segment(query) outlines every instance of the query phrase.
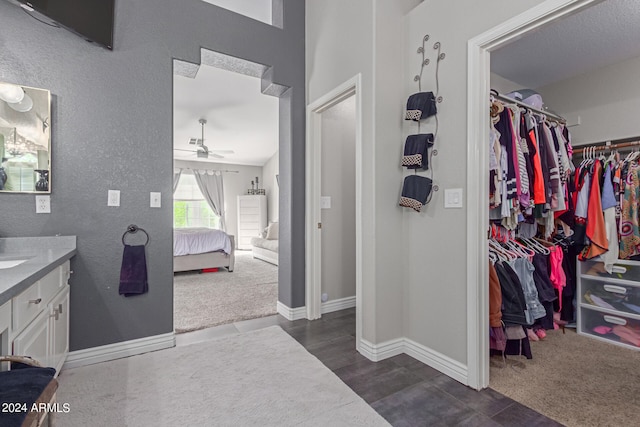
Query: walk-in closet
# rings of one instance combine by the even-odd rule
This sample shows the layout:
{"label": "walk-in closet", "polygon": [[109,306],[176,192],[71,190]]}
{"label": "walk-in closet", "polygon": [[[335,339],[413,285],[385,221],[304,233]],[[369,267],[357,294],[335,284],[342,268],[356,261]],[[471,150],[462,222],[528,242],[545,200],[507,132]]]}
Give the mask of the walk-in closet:
{"label": "walk-in closet", "polygon": [[[634,425],[629,415],[640,408],[631,397],[640,392],[638,365],[640,358],[640,119],[640,31],[640,3],[629,0],[605,0],[491,53],[491,93],[487,94],[490,110],[491,132],[489,152],[489,261],[490,386],[529,407],[546,409],[545,413],[556,420],[569,419],[580,420],[580,425]],[[598,408],[607,407],[606,416]]]}

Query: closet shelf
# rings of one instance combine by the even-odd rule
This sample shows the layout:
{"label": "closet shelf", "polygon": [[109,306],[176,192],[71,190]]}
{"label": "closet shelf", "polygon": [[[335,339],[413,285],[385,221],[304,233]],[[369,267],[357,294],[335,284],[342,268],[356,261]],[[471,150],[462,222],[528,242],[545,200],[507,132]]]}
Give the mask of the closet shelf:
{"label": "closet shelf", "polygon": [[574,155],[584,153],[585,149],[591,149],[595,151],[619,150],[623,149],[636,148],[640,148],[640,140],[637,138],[632,138],[632,141],[626,140],[621,140],[620,142],[612,141],[602,142],[594,144],[588,144],[583,146],[575,147],[573,151]]}
{"label": "closet shelf", "polygon": [[532,106],[521,101],[501,94],[495,90],[491,89],[491,94],[494,98],[505,102],[517,105],[536,113],[541,114],[554,121],[558,121],[563,124],[566,124],[566,119],[552,112],[539,109]]}

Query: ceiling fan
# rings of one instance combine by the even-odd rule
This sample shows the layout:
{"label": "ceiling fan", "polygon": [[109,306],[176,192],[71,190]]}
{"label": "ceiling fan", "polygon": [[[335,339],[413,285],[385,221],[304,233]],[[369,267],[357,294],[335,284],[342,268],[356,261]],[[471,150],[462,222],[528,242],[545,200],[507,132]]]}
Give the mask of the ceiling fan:
{"label": "ceiling fan", "polygon": [[185,151],[189,152],[196,153],[197,158],[202,158],[206,159],[210,156],[215,158],[222,159],[226,157],[220,154],[234,154],[234,150],[212,150],[204,144],[204,128],[207,120],[203,118],[198,120],[202,127],[202,131],[201,138],[190,138],[188,144],[196,146],[196,150],[183,149],[175,148],[174,151]]}

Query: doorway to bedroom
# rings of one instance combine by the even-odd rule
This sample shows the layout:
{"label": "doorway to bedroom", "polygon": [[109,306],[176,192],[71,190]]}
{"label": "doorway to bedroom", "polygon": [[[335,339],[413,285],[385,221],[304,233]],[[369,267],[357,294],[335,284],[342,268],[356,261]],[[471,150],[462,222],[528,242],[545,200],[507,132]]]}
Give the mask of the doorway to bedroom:
{"label": "doorway to bedroom", "polygon": [[177,334],[276,314],[278,293],[279,145],[279,98],[261,93],[261,78],[200,64],[193,73],[174,72],[173,100],[174,264],[174,329]]}

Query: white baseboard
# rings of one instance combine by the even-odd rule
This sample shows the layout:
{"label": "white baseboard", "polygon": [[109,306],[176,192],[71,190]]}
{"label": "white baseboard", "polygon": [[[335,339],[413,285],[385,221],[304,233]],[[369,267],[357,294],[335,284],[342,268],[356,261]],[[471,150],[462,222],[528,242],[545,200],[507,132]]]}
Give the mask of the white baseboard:
{"label": "white baseboard", "polygon": [[356,296],[351,296],[353,297],[349,297],[328,301],[321,303],[321,313],[324,314],[333,312],[354,307],[356,306]]}
{"label": "white baseboard", "polygon": [[401,354],[405,352],[404,338],[397,339],[391,340],[378,344],[374,344],[364,339],[360,339],[360,345],[357,349],[362,355],[375,362],[376,362]]}
{"label": "white baseboard", "polygon": [[[321,308],[321,313],[324,314],[333,312],[354,307],[356,306],[356,297],[356,296],[333,300],[322,303]],[[306,306],[291,308],[278,301],[277,304],[277,312],[288,320],[292,321],[307,318]]]}
{"label": "white baseboard", "polygon": [[427,365],[468,386],[468,368],[466,365],[414,341],[409,339],[405,338],[405,353]]}
{"label": "white baseboard", "polygon": [[442,354],[416,342],[407,338],[399,338],[378,344],[374,344],[362,338],[357,349],[362,355],[375,362],[379,361],[404,353],[439,371],[463,384],[468,385],[468,371],[467,366]]}
{"label": "white baseboard", "polygon": [[117,359],[173,347],[175,346],[175,334],[172,332],[164,334],[132,340],[81,350],[70,352],[64,364],[62,369],[69,369]]}
{"label": "white baseboard", "polygon": [[305,306],[295,308],[291,308],[278,301],[277,304],[277,312],[288,320],[292,321],[301,319],[305,319],[307,315],[306,308]]}

